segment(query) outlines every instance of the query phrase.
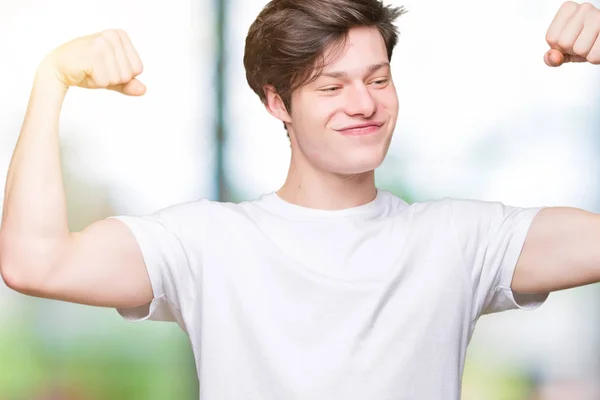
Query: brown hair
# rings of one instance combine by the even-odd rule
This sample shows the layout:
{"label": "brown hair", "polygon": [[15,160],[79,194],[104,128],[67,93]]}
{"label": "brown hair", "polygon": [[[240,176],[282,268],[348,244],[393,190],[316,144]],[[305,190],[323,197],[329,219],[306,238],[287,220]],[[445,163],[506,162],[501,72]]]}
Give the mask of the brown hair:
{"label": "brown hair", "polygon": [[291,95],[294,90],[310,82],[313,77],[320,72],[325,65],[324,53],[331,45],[342,51],[349,30],[353,27],[362,26],[377,27],[385,42],[389,61],[398,39],[398,32],[394,24],[395,20],[407,11],[402,7],[384,6],[381,0],[272,0],[263,9],[250,28],[246,40],[244,63],[248,83],[264,104],[267,100],[263,87],[270,84],[281,97],[288,111],[291,112]]}

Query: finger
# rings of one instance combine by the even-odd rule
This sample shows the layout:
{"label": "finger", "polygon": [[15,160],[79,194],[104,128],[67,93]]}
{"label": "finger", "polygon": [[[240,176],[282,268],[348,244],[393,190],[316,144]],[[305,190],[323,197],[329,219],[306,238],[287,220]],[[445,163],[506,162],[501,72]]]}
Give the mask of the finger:
{"label": "finger", "polygon": [[120,38],[127,58],[131,66],[134,77],[142,73],[143,71],[143,64],[139,55],[126,32],[122,31],[119,31]]}
{"label": "finger", "polygon": [[133,79],[126,83],[116,85],[112,85],[107,88],[110,90],[116,91],[129,96],[143,96],[146,92],[146,86],[136,78]]}
{"label": "finger", "polygon": [[127,95],[134,96],[140,96],[145,94],[146,92],[146,87],[142,82],[135,78],[123,86],[122,91],[122,93]]}
{"label": "finger", "polygon": [[125,52],[121,39],[120,34],[116,30],[112,30],[105,33],[113,46],[114,55],[120,74],[120,83],[125,83],[130,81],[133,76],[131,66]]}
{"label": "finger", "polygon": [[566,55],[565,54],[563,63],[580,63],[585,62],[588,60],[586,58],[581,56],[575,55]]}
{"label": "finger", "polygon": [[551,49],[545,53],[544,60],[546,64],[547,65],[551,67],[557,67],[561,65],[565,62],[565,55],[561,52],[560,51],[555,49]]}
{"label": "finger", "polygon": [[570,1],[566,1],[561,7],[555,16],[546,34],[546,40],[550,47],[554,49],[562,50],[558,44],[561,34],[563,30],[567,25],[569,21],[577,11],[578,7],[577,3]]}
{"label": "finger", "polygon": [[592,64],[599,65],[600,63],[600,35],[596,40],[590,51],[587,56],[587,61],[591,63]]}
{"label": "finger", "polygon": [[558,46],[564,54],[574,54],[573,48],[575,43],[582,32],[584,27],[585,15],[583,7],[579,7],[577,11],[573,14],[564,27],[560,34],[558,41]]}
{"label": "finger", "polygon": [[584,58],[588,56],[597,40],[600,30],[600,24],[594,23],[590,21],[590,23],[585,23],[583,29],[576,40],[573,46],[573,50],[572,54],[580,56]]}
{"label": "finger", "polygon": [[107,87],[110,83],[110,77],[108,73],[108,69],[106,65],[104,56],[106,43],[98,42],[96,48],[92,57],[91,68],[86,79],[85,85],[89,88],[100,88]]}
{"label": "finger", "polygon": [[111,42],[105,35],[101,35],[99,38],[104,44],[102,48],[103,52],[104,63],[106,67],[109,78],[109,85],[116,85],[121,83],[121,75],[120,68],[117,62],[116,57],[115,46]]}

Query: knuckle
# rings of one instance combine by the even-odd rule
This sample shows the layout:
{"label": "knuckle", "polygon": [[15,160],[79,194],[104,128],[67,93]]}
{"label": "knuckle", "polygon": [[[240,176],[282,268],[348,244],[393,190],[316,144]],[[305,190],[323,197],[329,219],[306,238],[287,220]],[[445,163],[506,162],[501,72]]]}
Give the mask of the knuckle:
{"label": "knuckle", "polygon": [[584,45],[579,42],[576,42],[573,46],[573,53],[577,55],[582,56],[584,57],[588,55],[589,49]]}
{"label": "knuckle", "polygon": [[562,10],[571,11],[575,9],[579,6],[579,4],[573,1],[565,1],[561,6],[561,8]]}
{"label": "knuckle", "polygon": [[143,71],[143,64],[140,62],[135,62],[133,66],[132,64],[132,71],[134,75],[140,75]]}
{"label": "knuckle", "polygon": [[558,46],[563,49],[569,51],[573,50],[572,49],[572,43],[566,39],[564,38],[559,38],[557,42]]}
{"label": "knuckle", "polygon": [[100,36],[101,36],[110,41],[118,40],[119,38],[119,36],[115,29],[109,29],[111,30],[106,30],[102,32]]}
{"label": "knuckle", "polygon": [[101,53],[105,50],[111,47],[106,37],[102,36],[104,35],[100,35],[95,38],[94,45],[94,49],[96,53]]}
{"label": "knuckle", "polygon": [[547,43],[554,45],[556,45],[558,41],[557,35],[553,32],[548,32],[546,35],[546,39]]}
{"label": "knuckle", "polygon": [[588,62],[595,65],[600,65],[600,54],[598,54],[588,55],[587,60]]}
{"label": "knuckle", "polygon": [[122,29],[116,29],[115,31],[118,36],[125,39],[128,39],[128,34]]}
{"label": "knuckle", "polygon": [[589,11],[594,10],[596,9],[594,5],[592,3],[588,2],[585,2],[580,4],[580,7],[582,11]]}

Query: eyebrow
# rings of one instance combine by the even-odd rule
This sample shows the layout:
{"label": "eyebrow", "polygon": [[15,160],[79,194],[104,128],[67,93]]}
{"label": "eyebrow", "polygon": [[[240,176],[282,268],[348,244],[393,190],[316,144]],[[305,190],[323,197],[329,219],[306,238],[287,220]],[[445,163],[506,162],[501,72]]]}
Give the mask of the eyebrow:
{"label": "eyebrow", "polygon": [[[338,79],[342,78],[346,78],[348,76],[347,72],[324,72],[318,76],[322,76],[334,78]],[[371,74],[382,68],[390,65],[390,63],[388,62],[381,62],[383,63],[374,64],[367,67],[366,70],[369,74]]]}

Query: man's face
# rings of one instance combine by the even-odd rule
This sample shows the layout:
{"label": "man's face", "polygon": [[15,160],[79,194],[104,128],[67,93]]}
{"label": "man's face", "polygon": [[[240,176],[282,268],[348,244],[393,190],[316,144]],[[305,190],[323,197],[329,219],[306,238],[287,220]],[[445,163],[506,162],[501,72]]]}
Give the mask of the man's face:
{"label": "man's face", "polygon": [[377,28],[362,27],[350,29],[345,47],[335,60],[329,63],[316,80],[298,89],[292,94],[291,105],[291,123],[289,127],[293,152],[300,152],[301,158],[321,170],[342,175],[353,175],[373,170],[381,164],[388,150],[396,122],[399,107],[397,95],[392,79],[385,43]]}

